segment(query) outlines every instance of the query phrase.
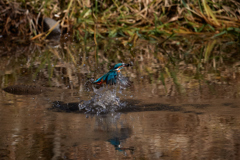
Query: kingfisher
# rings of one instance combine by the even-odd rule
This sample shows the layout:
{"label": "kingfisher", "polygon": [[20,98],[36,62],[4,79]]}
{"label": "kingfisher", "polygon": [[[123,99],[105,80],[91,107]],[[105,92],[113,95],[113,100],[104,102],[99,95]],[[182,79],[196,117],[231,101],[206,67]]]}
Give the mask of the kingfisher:
{"label": "kingfisher", "polygon": [[130,82],[128,78],[122,76],[122,73],[121,75],[120,71],[122,68],[131,66],[130,64],[120,63],[117,64],[107,73],[92,83],[100,85],[104,84],[108,84],[113,85],[119,83],[121,85],[125,86],[129,86],[130,84]]}

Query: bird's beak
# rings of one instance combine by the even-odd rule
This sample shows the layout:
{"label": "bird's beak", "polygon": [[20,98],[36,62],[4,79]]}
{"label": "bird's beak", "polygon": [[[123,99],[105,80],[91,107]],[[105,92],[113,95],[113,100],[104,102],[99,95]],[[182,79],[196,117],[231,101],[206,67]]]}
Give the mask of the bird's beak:
{"label": "bird's beak", "polygon": [[130,64],[125,64],[124,62],[123,67],[128,67],[133,65]]}

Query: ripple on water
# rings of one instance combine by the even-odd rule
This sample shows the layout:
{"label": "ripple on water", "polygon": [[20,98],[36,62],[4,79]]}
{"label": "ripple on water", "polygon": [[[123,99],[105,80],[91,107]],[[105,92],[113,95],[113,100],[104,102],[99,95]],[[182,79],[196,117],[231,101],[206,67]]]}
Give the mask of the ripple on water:
{"label": "ripple on water", "polygon": [[[115,86],[104,86],[98,89],[97,89],[93,87],[94,94],[91,99],[86,101],[82,101],[78,106],[80,111],[85,110],[87,111],[84,113],[91,113],[98,114],[111,112],[115,112],[115,111],[123,108],[127,105],[126,102],[124,102],[120,101],[120,99],[117,95],[117,93],[118,88]],[[118,92],[118,93],[122,94],[122,92]]]}

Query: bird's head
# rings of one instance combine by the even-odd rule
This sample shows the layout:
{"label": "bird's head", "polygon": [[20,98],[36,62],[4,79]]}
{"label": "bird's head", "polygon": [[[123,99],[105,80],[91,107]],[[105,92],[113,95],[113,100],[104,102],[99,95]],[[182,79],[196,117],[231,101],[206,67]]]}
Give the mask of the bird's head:
{"label": "bird's head", "polygon": [[124,67],[129,67],[131,65],[123,63],[119,63],[115,65],[112,70],[114,70],[120,72],[120,70]]}

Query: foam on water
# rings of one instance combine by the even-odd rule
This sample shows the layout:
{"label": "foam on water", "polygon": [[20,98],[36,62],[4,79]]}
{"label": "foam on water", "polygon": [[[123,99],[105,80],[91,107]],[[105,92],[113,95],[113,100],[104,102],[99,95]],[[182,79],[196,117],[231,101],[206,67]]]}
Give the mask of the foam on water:
{"label": "foam on water", "polygon": [[83,102],[79,103],[79,110],[86,110],[86,113],[94,113],[99,114],[104,113],[113,112],[126,106],[126,102],[121,102],[119,97],[117,97],[117,93],[121,94],[121,90],[120,92],[116,92],[118,91],[118,87],[116,86],[104,86],[98,89],[97,89],[93,87],[94,94],[91,99],[86,101],[81,101]]}

